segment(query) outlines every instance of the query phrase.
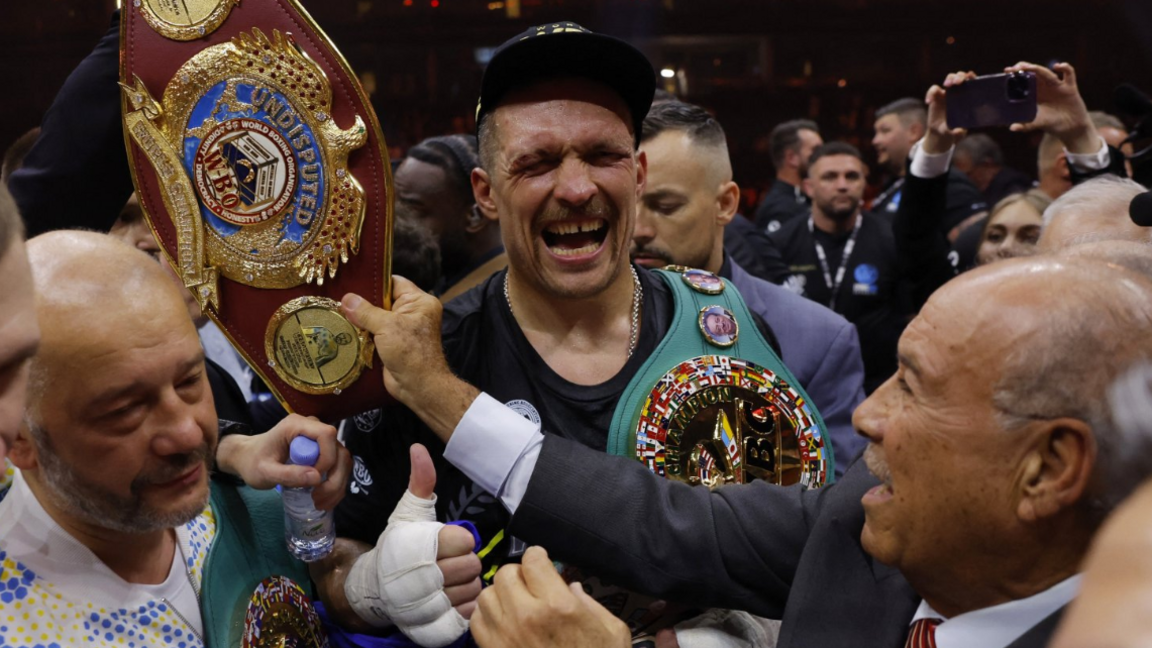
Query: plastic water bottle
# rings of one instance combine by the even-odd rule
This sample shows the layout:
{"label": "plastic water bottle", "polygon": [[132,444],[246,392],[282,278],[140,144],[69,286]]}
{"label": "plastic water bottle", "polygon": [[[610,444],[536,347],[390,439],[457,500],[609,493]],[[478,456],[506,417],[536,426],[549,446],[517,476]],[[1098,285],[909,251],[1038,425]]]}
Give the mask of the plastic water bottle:
{"label": "plastic water bottle", "polygon": [[[322,511],[315,508],[311,488],[295,488],[281,487],[282,499],[285,518],[285,535],[288,549],[291,554],[305,562],[316,561],[326,556],[332,551],[335,540],[334,522],[330,511]],[[295,465],[314,466],[319,457],[319,446],[314,440],[302,436],[298,436],[291,441],[289,462]]]}

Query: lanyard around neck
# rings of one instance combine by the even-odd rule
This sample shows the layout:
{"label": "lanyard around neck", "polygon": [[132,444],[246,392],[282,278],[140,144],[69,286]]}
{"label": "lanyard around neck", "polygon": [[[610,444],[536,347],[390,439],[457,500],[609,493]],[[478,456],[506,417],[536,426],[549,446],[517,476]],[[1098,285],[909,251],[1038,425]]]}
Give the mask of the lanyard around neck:
{"label": "lanyard around neck", "polygon": [[828,305],[830,309],[835,310],[836,299],[862,224],[862,214],[858,213],[852,232],[844,247],[834,280],[829,266],[826,253],[823,247],[814,235],[814,219],[810,216],[808,220],[808,227],[813,236],[814,247],[821,267],[826,285],[831,292]]}

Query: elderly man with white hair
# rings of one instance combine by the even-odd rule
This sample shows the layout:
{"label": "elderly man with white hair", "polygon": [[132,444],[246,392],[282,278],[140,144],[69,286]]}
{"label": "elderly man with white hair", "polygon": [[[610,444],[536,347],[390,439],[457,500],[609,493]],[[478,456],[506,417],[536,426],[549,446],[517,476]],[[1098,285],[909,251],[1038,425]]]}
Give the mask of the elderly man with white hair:
{"label": "elderly man with white hair", "polygon": [[1139,242],[1152,242],[1152,231],[1133,222],[1129,214],[1129,206],[1135,197],[1147,191],[1145,187],[1130,179],[1109,175],[1105,175],[1076,186],[1051,204],[1044,212],[1042,229],[1038,244],[1040,252],[1050,252],[1085,243],[1104,240],[1125,240]]}

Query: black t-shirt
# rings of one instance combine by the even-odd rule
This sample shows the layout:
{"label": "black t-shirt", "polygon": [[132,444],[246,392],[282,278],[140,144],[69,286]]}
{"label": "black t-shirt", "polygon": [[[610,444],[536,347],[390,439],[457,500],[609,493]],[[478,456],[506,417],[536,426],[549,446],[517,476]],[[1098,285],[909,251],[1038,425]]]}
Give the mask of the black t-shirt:
{"label": "black t-shirt", "polygon": [[819,243],[825,252],[828,265],[835,276],[835,269],[840,267],[843,263],[843,254],[848,241],[851,237],[851,231],[842,233],[829,233],[819,229],[813,228],[812,234],[814,238],[815,242]]}
{"label": "black t-shirt", "polygon": [[[625,388],[665,335],[673,313],[673,299],[669,287],[658,277],[642,269],[638,271],[643,289],[642,324],[635,352],[618,374],[602,384],[590,386],[575,385],[557,375],[534,350],[515,321],[503,295],[504,270],[445,306],[443,342],[447,359],[455,374],[542,426],[544,430],[604,451],[615,407]],[[334,512],[338,535],[374,544],[395,504],[405,491],[410,473],[409,446],[416,441],[428,446],[437,470],[437,514],[442,521],[469,520],[476,524],[486,548],[491,542],[496,548],[482,557],[487,578],[495,566],[519,555],[525,547],[503,534],[509,517],[502,505],[442,458],[444,446],[406,407],[396,405],[361,414],[345,422],[344,441],[355,460],[348,494]]]}
{"label": "black t-shirt", "polygon": [[777,179],[766,193],[755,213],[755,224],[761,232],[771,233],[775,231],[786,222],[806,216],[810,210],[810,203],[808,197],[795,186],[782,180]]}
{"label": "black t-shirt", "polygon": [[[899,279],[895,241],[891,227],[886,221],[870,214],[865,214],[851,254],[845,261],[847,265],[836,296],[834,310],[857,326],[865,369],[865,390],[869,393],[895,372],[896,345],[906,323],[905,310],[898,287]],[[809,228],[809,219],[792,219],[769,237],[790,267],[791,275],[784,286],[827,307],[831,301],[832,291],[826,280],[815,249],[818,240],[824,248],[831,277],[834,282],[850,234],[835,236]]]}
{"label": "black t-shirt", "polygon": [[503,403],[515,402],[517,411],[535,413],[544,424],[543,429],[597,449],[604,449],[617,401],[636,373],[664,337],[672,317],[673,299],[669,288],[660,278],[647,271],[638,271],[643,289],[642,323],[636,350],[626,364],[614,377],[599,385],[588,386],[572,384],[553,371],[531,345],[516,322],[503,295],[504,271],[495,275],[478,290],[468,292],[450,306],[444,326],[444,348],[454,373]]}
{"label": "black t-shirt", "polygon": [[[455,374],[540,425],[542,430],[574,440],[598,450],[604,450],[617,404],[626,387],[666,335],[675,308],[671,290],[661,278],[643,269],[637,269],[643,289],[641,328],[635,352],[616,376],[601,384],[591,386],[575,385],[556,374],[531,346],[513,317],[503,293],[504,269],[445,306],[442,334],[447,361]],[[388,517],[407,487],[410,471],[409,446],[418,442],[428,447],[437,471],[437,513],[440,521],[469,520],[478,527],[485,550],[481,556],[486,579],[492,576],[496,566],[517,558],[527,546],[504,533],[509,517],[503,505],[443,458],[444,444],[405,406],[394,404],[386,408],[366,412],[344,421],[343,441],[355,460],[348,492],[335,511],[337,535],[374,544],[387,523]],[[756,327],[779,355],[780,351],[774,334],[762,319],[754,315]]]}

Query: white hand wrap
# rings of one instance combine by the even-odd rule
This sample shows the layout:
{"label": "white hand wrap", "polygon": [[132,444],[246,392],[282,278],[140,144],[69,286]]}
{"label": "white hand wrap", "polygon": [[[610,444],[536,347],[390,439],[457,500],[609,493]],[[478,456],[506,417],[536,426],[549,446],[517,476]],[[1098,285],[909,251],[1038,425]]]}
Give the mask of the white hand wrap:
{"label": "white hand wrap", "polygon": [[374,549],[359,557],[350,571],[344,586],[345,595],[352,608],[364,621],[377,627],[384,627],[394,624],[410,639],[427,648],[438,648],[452,643],[468,629],[468,623],[452,606],[444,590],[443,575],[436,564],[439,531],[444,525],[435,521],[435,496],[431,500],[418,498],[408,491],[404,495],[391,516]]}

